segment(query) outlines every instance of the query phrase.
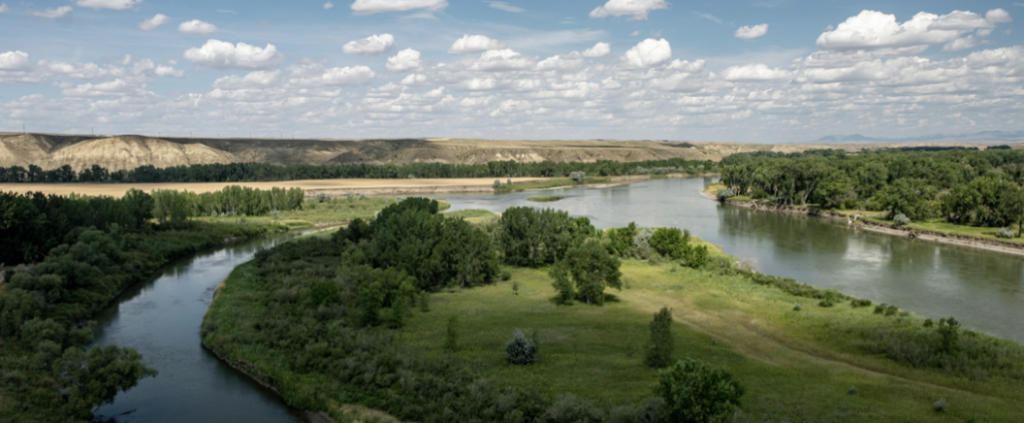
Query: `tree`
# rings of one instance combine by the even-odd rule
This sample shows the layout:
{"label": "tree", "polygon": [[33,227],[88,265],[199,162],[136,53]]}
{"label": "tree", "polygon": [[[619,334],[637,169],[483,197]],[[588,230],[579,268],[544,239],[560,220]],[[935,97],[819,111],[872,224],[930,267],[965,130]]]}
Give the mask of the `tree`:
{"label": "tree", "polygon": [[154,377],[158,372],[141,364],[141,355],[132,348],[119,348],[113,345],[104,347],[94,346],[86,352],[78,347],[69,347],[53,367],[59,385],[64,393],[66,401],[65,407],[69,414],[81,414],[75,417],[86,418],[89,410],[105,403],[111,403],[118,392],[127,390],[137,385],[138,381],[146,377]]}
{"label": "tree", "polygon": [[554,279],[553,285],[563,299],[573,296],[589,304],[603,304],[605,299],[604,290],[606,286],[621,289],[620,273],[619,268],[621,263],[616,257],[609,254],[599,243],[591,241],[569,250],[564,257],[548,274]]}
{"label": "tree", "polygon": [[645,354],[645,364],[651,367],[660,368],[670,365],[674,347],[674,340],[671,332],[672,318],[671,312],[667,307],[663,307],[659,312],[654,315],[654,319],[649,323],[650,331],[650,337]]}
{"label": "tree", "polygon": [[537,346],[533,341],[526,338],[521,330],[515,328],[512,340],[507,343],[505,348],[507,356],[508,363],[517,365],[532,364],[537,362]]}
{"label": "tree", "polygon": [[688,241],[689,235],[684,241],[683,233],[677,228],[657,228],[649,241],[652,248],[660,254],[673,259],[681,259],[689,248]]}
{"label": "tree", "polygon": [[726,371],[692,359],[685,359],[679,361],[671,367],[660,372],[658,384],[653,392],[665,400],[664,415],[666,421],[685,423],[723,423],[732,420],[733,410],[740,405],[740,399],[744,393],[744,388]]}

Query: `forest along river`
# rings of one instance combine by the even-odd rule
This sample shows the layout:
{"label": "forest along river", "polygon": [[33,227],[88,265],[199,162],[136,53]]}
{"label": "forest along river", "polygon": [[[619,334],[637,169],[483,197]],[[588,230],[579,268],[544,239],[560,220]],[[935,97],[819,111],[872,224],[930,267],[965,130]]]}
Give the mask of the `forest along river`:
{"label": "forest along river", "polygon": [[[888,303],[932,319],[953,316],[968,328],[1024,343],[1024,258],[1017,256],[876,233],[821,218],[799,216],[721,205],[702,196],[699,191],[712,182],[712,178],[653,179],[635,184],[601,188],[582,187],[495,195],[454,195],[434,196],[451,202],[451,211],[477,208],[499,213],[512,206],[550,207],[566,211],[575,216],[587,216],[597,228],[623,227],[634,221],[638,226],[686,228],[697,237],[721,246],[727,252],[763,273],[788,277],[818,287],[835,288],[840,292],[881,303]],[[525,198],[536,195],[559,195],[567,198],[553,203],[530,202]]]}
{"label": "forest along river", "polygon": [[255,383],[245,375],[227,365],[201,346],[200,326],[218,284],[238,265],[250,260],[258,249],[268,247],[298,234],[289,232],[233,245],[174,261],[163,267],[148,280],[131,287],[94,318],[98,323],[94,344],[101,345],[111,344],[134,348],[142,354],[144,364],[159,371],[158,377],[142,379],[138,386],[116,396],[114,403],[100,407],[95,413],[98,419],[121,422],[305,422],[302,412],[290,408],[274,393]]}

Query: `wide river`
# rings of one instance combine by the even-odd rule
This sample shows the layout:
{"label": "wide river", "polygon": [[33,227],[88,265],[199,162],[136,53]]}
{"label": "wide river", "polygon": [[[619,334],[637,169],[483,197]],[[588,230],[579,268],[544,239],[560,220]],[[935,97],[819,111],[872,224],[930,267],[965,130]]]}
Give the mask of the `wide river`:
{"label": "wide river", "polygon": [[[874,233],[819,218],[793,216],[724,206],[700,196],[701,189],[712,180],[704,178],[654,180],[607,188],[573,188],[545,191],[540,194],[567,196],[555,203],[536,203],[525,200],[536,192],[495,195],[444,195],[454,210],[477,208],[500,212],[511,206],[554,207],[578,216],[587,216],[599,228],[622,227],[633,221],[640,226],[688,228],[695,236],[714,243],[764,273],[790,277],[820,287],[834,287],[842,292],[877,302],[886,302],[931,318],[954,316],[969,328],[1024,343],[1024,258]],[[171,263],[149,281],[130,288],[98,316],[97,345],[114,344],[137,349],[144,357],[144,363],[160,372],[98,410],[97,416],[119,422],[304,422],[302,414],[289,408],[275,395],[223,363],[200,346],[199,327],[218,283],[236,266],[251,259],[257,249],[285,240],[287,235],[232,246]]]}

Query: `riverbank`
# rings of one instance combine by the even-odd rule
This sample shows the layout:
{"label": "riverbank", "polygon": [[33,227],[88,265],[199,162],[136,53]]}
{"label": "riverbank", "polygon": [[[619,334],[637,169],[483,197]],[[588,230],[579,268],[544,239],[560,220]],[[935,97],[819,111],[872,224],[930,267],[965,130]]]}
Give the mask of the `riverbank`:
{"label": "riverbank", "polygon": [[[924,227],[933,223],[913,223],[898,227],[888,221],[871,217],[879,212],[821,210],[807,206],[766,205],[755,200],[743,199],[728,199],[723,203],[733,206],[749,208],[755,210],[797,215],[819,217],[839,223],[845,223],[850,227],[890,235],[1002,253],[1024,257],[1024,239],[1016,238],[1016,242],[997,238],[993,235],[998,228],[990,228],[993,236],[985,237],[947,231],[940,231]],[[711,184],[701,191],[702,196],[714,201],[718,201],[716,194],[712,191],[725,187],[718,184]],[[969,227],[961,227],[957,225],[945,224],[961,231],[978,229]]]}
{"label": "riverbank", "polygon": [[[239,266],[218,291],[203,323],[203,344],[225,359],[254,366],[253,375],[276,387],[293,406],[324,411],[339,422],[351,418],[341,404],[360,403],[374,408],[383,401],[362,391],[370,384],[394,397],[409,398],[412,408],[423,384],[434,385],[427,375],[400,372],[402,382],[380,367],[384,362],[366,355],[379,348],[426,363],[441,363],[487,380],[486,389],[516,389],[548,400],[570,394],[582,404],[636,404],[649,396],[658,373],[642,364],[650,316],[663,306],[673,309],[676,356],[694,358],[726,369],[748,389],[738,421],[841,419],[854,422],[900,421],[957,422],[973,419],[984,421],[1014,421],[1022,416],[1018,406],[1024,399],[1016,370],[979,367],[961,362],[954,368],[913,367],[888,356],[889,342],[926,352],[935,346],[937,330],[925,326],[925,319],[891,307],[856,307],[846,301],[823,307],[817,299],[792,295],[725,268],[692,269],[664,261],[625,260],[621,266],[623,286],[605,306],[556,306],[548,269],[508,268],[510,280],[470,289],[449,289],[430,295],[429,312],[413,306],[404,328],[397,330],[334,327],[335,336],[363,339],[361,350],[349,353],[349,364],[333,372],[307,368],[311,350],[324,353],[340,347],[331,342],[289,347],[258,341],[285,324],[282,316],[271,312],[273,302],[287,301],[278,284],[261,278],[264,273],[254,262]],[[529,367],[505,364],[503,347],[517,327],[540,342],[540,362]],[[966,354],[982,344],[991,351],[1010,351],[1019,358],[1021,346],[964,330],[961,337]],[[441,347],[456,317],[454,352]],[[716,247],[705,243],[715,258],[733,261]],[[941,398],[950,405],[943,413],[934,412],[933,404]],[[307,257],[300,266],[306,268],[320,261]],[[967,377],[964,367],[979,372]],[[289,330],[316,331],[312,326]]]}

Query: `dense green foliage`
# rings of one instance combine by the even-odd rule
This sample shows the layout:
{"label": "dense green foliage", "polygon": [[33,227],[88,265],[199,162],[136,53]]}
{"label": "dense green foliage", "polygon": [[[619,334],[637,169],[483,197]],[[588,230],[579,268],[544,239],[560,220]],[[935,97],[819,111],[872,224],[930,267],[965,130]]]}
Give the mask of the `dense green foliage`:
{"label": "dense green foliage", "polygon": [[768,153],[732,155],[722,161],[722,180],[734,194],[786,205],[816,204],[825,209],[860,209],[886,211],[891,218],[901,213],[914,221],[940,217],[952,223],[997,227],[1021,225],[1024,217],[1024,150],[991,150],[983,151],[955,149],[940,151],[918,151],[884,150],[847,154],[842,151],[825,150],[784,155]]}
{"label": "dense green foliage", "polygon": [[519,266],[537,266],[556,262],[564,258],[569,249],[580,244],[588,237],[596,234],[596,230],[590,223],[589,219],[585,217],[572,218],[567,212],[550,209],[539,210],[529,207],[510,207],[503,213],[497,224],[497,243],[502,251],[504,260],[508,264]]}
{"label": "dense green foliage", "polygon": [[173,182],[214,182],[279,181],[311,179],[369,178],[373,179],[420,178],[470,178],[493,177],[567,177],[575,171],[590,175],[607,176],[675,172],[686,173],[698,173],[715,169],[715,161],[672,159],[636,162],[621,162],[602,160],[594,163],[545,161],[537,163],[509,161],[494,161],[483,164],[412,163],[401,165],[390,164],[298,165],[281,166],[264,163],[202,164],[161,168],[148,165],[129,170],[110,171],[97,165],[76,172],[69,166],[46,171],[32,164],[27,170],[19,166],[0,167],[0,182],[130,182],[134,183]]}
{"label": "dense green foliage", "polygon": [[269,190],[263,190],[233,185],[216,192],[196,193],[187,191],[165,190],[155,190],[152,194],[154,202],[153,216],[161,222],[170,221],[183,221],[190,217],[209,216],[259,216],[274,212],[294,210],[303,206],[304,191],[299,188],[286,189],[274,187]]}
{"label": "dense green foliage", "polygon": [[650,333],[650,337],[645,352],[645,364],[651,367],[660,368],[670,365],[672,361],[674,341],[671,333],[672,319],[671,311],[667,307],[663,307],[659,312],[654,315],[654,319],[649,323]]}
{"label": "dense green foliage", "polygon": [[415,279],[416,292],[423,290],[435,290],[448,286],[473,286],[492,282],[499,269],[499,262],[489,237],[462,219],[452,219],[438,214],[438,201],[419,198],[410,198],[398,203],[385,207],[369,225],[360,219],[355,220],[345,229],[337,232],[334,236],[336,242],[348,241],[352,243],[368,242],[361,244],[367,263],[379,268],[392,268],[401,270]]}
{"label": "dense green foliage", "polygon": [[[163,265],[166,260],[221,243],[225,237],[251,236],[268,231],[268,227],[248,225],[227,226],[197,223],[182,228],[150,227],[147,223],[134,230],[128,230],[130,226],[108,225],[108,232],[90,227],[72,227],[41,261],[33,266],[7,271],[0,299],[0,369],[0,387],[9,406],[0,410],[0,421],[73,421],[88,420],[93,407],[112,401],[117,392],[131,388],[142,378],[155,375],[155,371],[142,365],[140,355],[132,349],[110,346],[82,348],[93,341],[91,317],[128,286],[144,278],[148,272]],[[92,199],[62,199],[52,196],[53,201],[71,205],[65,210],[75,210],[74,202],[90,203]],[[42,248],[47,240],[41,238],[35,248]]]}
{"label": "dense green foliage", "polygon": [[605,287],[621,289],[622,285],[621,281],[620,262],[618,258],[610,254],[595,240],[570,248],[562,259],[553,266],[549,274],[554,280],[552,284],[558,293],[559,301],[564,304],[570,304],[575,300],[600,305],[604,303],[606,298],[604,292]]}
{"label": "dense green foliage", "polygon": [[120,199],[105,197],[87,197],[47,195],[40,193],[19,194],[0,192],[0,263],[14,264],[39,260],[51,249],[63,243],[72,243],[76,234],[72,235],[74,228],[92,227],[102,230],[121,230],[133,232],[143,230],[147,227],[154,205],[152,197],[135,189],[129,191]]}
{"label": "dense green foliage", "polygon": [[513,335],[513,339],[508,342],[505,347],[507,358],[509,364],[523,365],[536,363],[538,360],[538,350],[534,341],[525,337],[521,330],[515,329]]}
{"label": "dense green foliage", "polygon": [[746,391],[739,383],[733,380],[731,375],[725,371],[694,360],[684,359],[659,374],[659,383],[655,389],[656,394],[665,399],[664,417],[666,421],[685,423],[723,423],[732,421],[734,409],[740,405],[740,399]]}

